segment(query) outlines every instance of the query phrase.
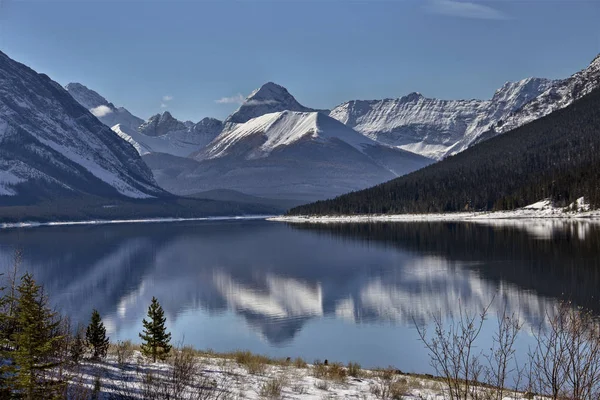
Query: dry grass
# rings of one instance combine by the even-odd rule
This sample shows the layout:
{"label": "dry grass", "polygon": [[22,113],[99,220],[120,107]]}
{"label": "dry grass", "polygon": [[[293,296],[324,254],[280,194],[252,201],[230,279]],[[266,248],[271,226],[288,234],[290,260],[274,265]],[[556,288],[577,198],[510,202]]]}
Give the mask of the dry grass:
{"label": "dry grass", "polygon": [[280,376],[269,380],[262,384],[259,391],[259,396],[266,399],[280,399],[282,395],[282,391],[286,384],[285,378]]}

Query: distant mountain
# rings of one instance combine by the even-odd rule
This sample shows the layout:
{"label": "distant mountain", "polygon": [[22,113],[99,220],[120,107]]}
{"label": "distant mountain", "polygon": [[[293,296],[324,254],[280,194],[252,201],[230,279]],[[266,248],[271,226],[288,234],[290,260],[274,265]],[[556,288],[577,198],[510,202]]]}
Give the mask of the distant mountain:
{"label": "distant mountain", "polygon": [[267,114],[276,112],[287,111],[307,112],[320,111],[318,110],[309,108],[302,105],[290,94],[286,88],[272,82],[268,82],[251,93],[237,110],[226,119],[225,123],[243,123],[247,122],[251,119]]}
{"label": "distant mountain", "polygon": [[334,108],[329,115],[377,142],[397,147],[436,159],[465,150],[480,135],[502,119],[553,86],[557,82],[547,79],[530,78],[517,82],[508,82],[496,92],[492,100],[443,100],[427,98],[418,93],[413,93],[397,99],[373,100],[369,101],[355,100],[344,103]]}
{"label": "distant mountain", "polygon": [[166,195],[156,184],[149,170],[132,147],[118,138],[110,129],[101,123],[63,88],[44,74],[39,74],[24,65],[16,62],[0,51],[0,204],[15,204],[34,201],[62,194],[75,195],[85,194],[106,197],[149,198]]}
{"label": "distant mountain", "polygon": [[69,83],[65,88],[77,102],[86,108],[103,123],[109,127],[119,124],[130,129],[137,129],[144,121],[140,118],[131,114],[128,110],[122,107],[116,107],[96,92],[79,83]]}
{"label": "distant mountain", "polygon": [[449,211],[507,209],[522,207],[547,197],[560,206],[566,206],[582,196],[594,208],[600,207],[600,152],[600,87],[564,108],[509,132],[478,144],[456,155],[416,172],[369,189],[341,196],[333,200],[320,202],[292,209],[290,214],[344,214],[444,212]]}
{"label": "distant mountain", "polygon": [[164,153],[181,157],[185,157],[204,148],[210,142],[221,132],[222,122],[213,118],[205,118],[195,124],[188,121],[184,123],[173,118],[169,112],[153,116],[136,130],[120,125],[113,126],[112,130],[125,140],[133,145],[141,156],[152,153]]}
{"label": "distant mountain", "polygon": [[162,186],[175,193],[184,195],[214,189],[231,189],[257,196],[306,200],[324,198],[369,186],[422,167],[433,161],[411,153],[381,145],[322,113],[285,110],[263,115],[239,124],[227,123],[221,134],[203,149],[185,160],[161,155],[150,155],[143,157],[155,174],[156,179]]}

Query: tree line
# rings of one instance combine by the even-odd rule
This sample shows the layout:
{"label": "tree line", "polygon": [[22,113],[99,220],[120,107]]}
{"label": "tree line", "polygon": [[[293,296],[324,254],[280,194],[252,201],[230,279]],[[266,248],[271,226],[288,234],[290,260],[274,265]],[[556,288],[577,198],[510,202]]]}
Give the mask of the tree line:
{"label": "tree line", "polygon": [[371,188],[343,195],[333,199],[300,206],[289,211],[288,215],[333,215],[427,213],[470,211],[510,210],[526,206],[543,199],[550,199],[558,206],[566,207],[582,196],[594,208],[600,208],[600,115],[600,88],[567,107],[509,132],[478,144],[456,155],[417,171]]}

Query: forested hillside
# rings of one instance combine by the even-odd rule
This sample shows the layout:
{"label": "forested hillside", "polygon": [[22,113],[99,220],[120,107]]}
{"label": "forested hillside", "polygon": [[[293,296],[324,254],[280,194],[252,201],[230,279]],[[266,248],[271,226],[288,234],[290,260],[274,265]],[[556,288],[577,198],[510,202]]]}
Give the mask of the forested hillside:
{"label": "forested hillside", "polygon": [[600,207],[600,90],[596,90],[566,108],[519,128],[479,144],[459,154],[410,174],[371,188],[343,195],[331,200],[317,202],[292,209],[289,215],[312,214],[422,213],[472,210],[502,210],[518,208],[549,197],[558,205],[565,206],[583,195],[593,208]]}

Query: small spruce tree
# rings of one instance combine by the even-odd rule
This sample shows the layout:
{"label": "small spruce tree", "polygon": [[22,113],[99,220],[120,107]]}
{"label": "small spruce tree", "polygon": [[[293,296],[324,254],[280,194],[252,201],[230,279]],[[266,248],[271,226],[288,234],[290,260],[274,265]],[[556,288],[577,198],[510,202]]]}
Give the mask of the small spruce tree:
{"label": "small spruce tree", "polygon": [[51,398],[55,395],[61,383],[52,379],[48,379],[44,376],[44,372],[60,365],[61,361],[54,356],[56,345],[63,337],[59,335],[58,328],[61,322],[56,313],[49,308],[47,298],[43,293],[41,286],[36,284],[31,274],[27,273],[21,278],[21,282],[17,289],[18,298],[15,312],[17,328],[12,336],[11,341],[14,348],[12,356],[15,365],[14,374],[11,378],[13,390],[20,394],[24,398],[29,400]]}
{"label": "small spruce tree", "polygon": [[77,330],[75,335],[70,345],[69,352],[73,363],[78,364],[81,360],[85,354],[86,350],[86,342],[84,336],[84,328],[80,325]]}
{"label": "small spruce tree", "polygon": [[106,356],[109,344],[109,339],[106,335],[106,329],[101,319],[101,317],[98,311],[94,309],[92,313],[91,320],[86,330],[86,339],[88,344],[92,350],[92,359],[97,360],[106,358]]}
{"label": "small spruce tree", "polygon": [[156,362],[157,358],[163,360],[166,358],[172,347],[169,343],[171,338],[171,333],[167,333],[165,324],[166,320],[164,312],[157,299],[153,297],[147,313],[149,320],[144,319],[143,322],[144,330],[139,335],[143,342],[141,346],[142,353],[147,357],[152,357],[153,362]]}

